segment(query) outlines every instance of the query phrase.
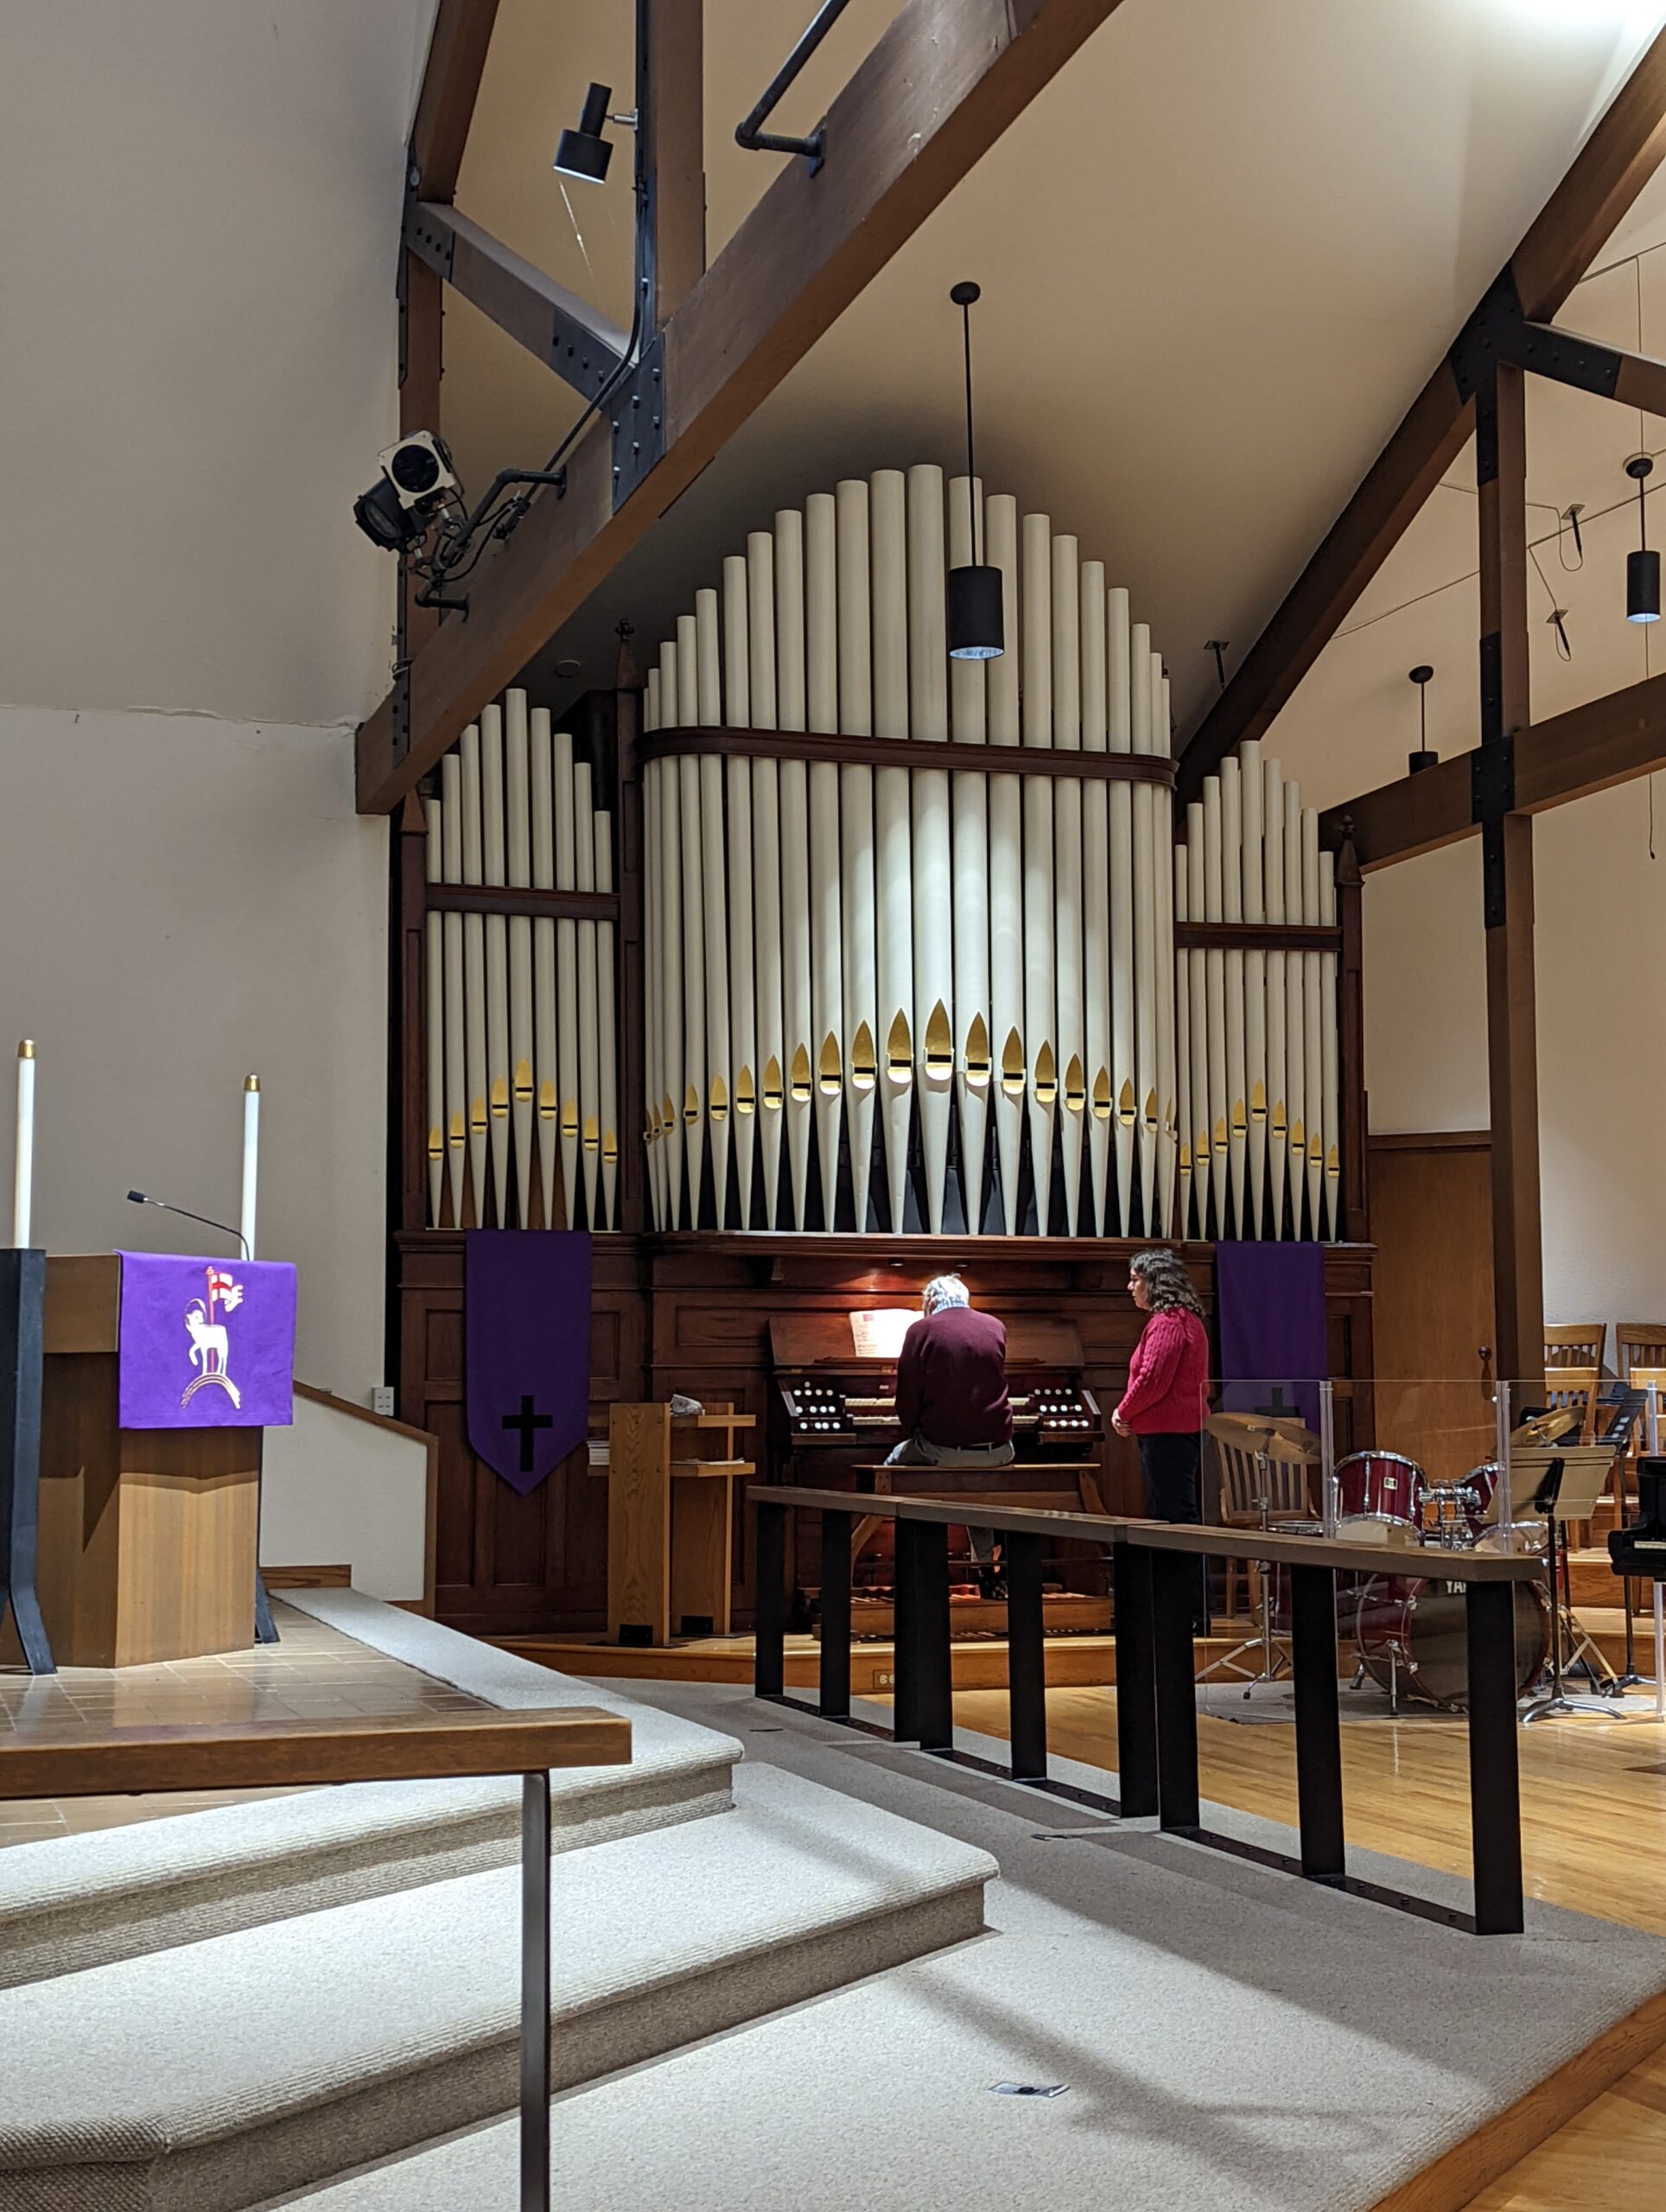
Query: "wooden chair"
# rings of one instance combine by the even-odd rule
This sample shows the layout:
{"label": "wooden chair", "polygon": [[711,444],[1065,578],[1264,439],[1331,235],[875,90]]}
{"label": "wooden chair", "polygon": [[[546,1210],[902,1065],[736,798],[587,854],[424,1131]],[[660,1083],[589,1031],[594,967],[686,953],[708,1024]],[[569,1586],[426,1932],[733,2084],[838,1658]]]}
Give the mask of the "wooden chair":
{"label": "wooden chair", "polygon": [[1616,1370],[1622,1380],[1631,1382],[1636,1369],[1666,1371],[1666,1324],[1615,1323]]}
{"label": "wooden chair", "polygon": [[[1258,1529],[1262,1524],[1262,1471],[1256,1452],[1244,1446],[1233,1416],[1211,1416],[1205,1425],[1216,1449],[1220,1476],[1218,1510],[1222,1527]],[[1306,1460],[1280,1459],[1269,1453],[1265,1463],[1269,1525],[1318,1522],[1313,1500],[1319,1473],[1317,1465]],[[1242,1563],[1230,1559],[1224,1563],[1224,1609],[1227,1618],[1233,1617]],[[1249,1576],[1253,1603],[1259,1603],[1262,1567],[1252,1564]]]}
{"label": "wooden chair", "polygon": [[1594,1364],[1578,1365],[1564,1362],[1548,1370],[1545,1380],[1545,1401],[1548,1408],[1577,1410],[1580,1423],[1578,1432],[1567,1440],[1585,1444],[1593,1441],[1597,1409],[1602,1380],[1599,1369]]}
{"label": "wooden chair", "polygon": [[1606,1332],[1606,1323],[1546,1325],[1544,1329],[1544,1363],[1547,1369],[1601,1369]]}

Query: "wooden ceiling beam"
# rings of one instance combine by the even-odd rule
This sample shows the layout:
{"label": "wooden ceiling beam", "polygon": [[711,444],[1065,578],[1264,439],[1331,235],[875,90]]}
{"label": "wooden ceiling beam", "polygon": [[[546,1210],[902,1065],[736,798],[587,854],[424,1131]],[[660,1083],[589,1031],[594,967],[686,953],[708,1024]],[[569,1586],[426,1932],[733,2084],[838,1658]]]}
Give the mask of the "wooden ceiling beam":
{"label": "wooden ceiling beam", "polygon": [[404,238],[407,250],[504,331],[587,398],[595,396],[624,363],[629,334],[555,280],[546,276],[448,204],[413,200],[408,203]]}
{"label": "wooden ceiling beam", "polygon": [[1495,283],[1224,689],[1208,709],[1180,756],[1177,795],[1181,803],[1199,796],[1203,781],[1243,739],[1264,735],[1461,448],[1472,425],[1472,407],[1460,366],[1466,337],[1508,289],[1529,322],[1546,323],[1557,313],[1666,156],[1666,30],[1646,50]]}
{"label": "wooden ceiling beam", "polygon": [[476,102],[499,0],[439,0],[410,143],[410,162],[417,172],[416,188],[426,200],[448,202],[454,198],[467,138]]}
{"label": "wooden ceiling beam", "polygon": [[444,622],[412,664],[410,744],[396,760],[391,701],[360,727],[357,749],[358,805],[362,812],[388,812],[594,591],[1022,111],[1119,5],[1119,0],[908,0],[828,111],[826,161],[813,176],[804,160],[789,160],[737,232],[663,329],[665,453],[623,504],[614,506],[612,410],[592,420],[569,454],[564,497],[540,496],[517,531],[482,563],[468,620]]}
{"label": "wooden ceiling beam", "polygon": [[[1537,814],[1666,768],[1666,674],[1609,694],[1528,728],[1515,739],[1514,807],[1519,813]],[[1456,842],[1479,831],[1472,810],[1473,753],[1465,753],[1323,811],[1320,837],[1332,847],[1339,846],[1348,822],[1360,867],[1366,873]]]}

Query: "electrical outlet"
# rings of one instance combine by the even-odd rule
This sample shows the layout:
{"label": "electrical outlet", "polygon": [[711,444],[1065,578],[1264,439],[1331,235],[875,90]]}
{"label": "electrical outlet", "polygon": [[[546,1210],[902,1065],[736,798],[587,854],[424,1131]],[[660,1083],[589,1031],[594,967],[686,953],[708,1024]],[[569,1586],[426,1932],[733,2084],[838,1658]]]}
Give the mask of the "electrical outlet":
{"label": "electrical outlet", "polygon": [[391,1419],[395,1414],[395,1393],[391,1385],[373,1386],[371,1395],[371,1410],[378,1415]]}

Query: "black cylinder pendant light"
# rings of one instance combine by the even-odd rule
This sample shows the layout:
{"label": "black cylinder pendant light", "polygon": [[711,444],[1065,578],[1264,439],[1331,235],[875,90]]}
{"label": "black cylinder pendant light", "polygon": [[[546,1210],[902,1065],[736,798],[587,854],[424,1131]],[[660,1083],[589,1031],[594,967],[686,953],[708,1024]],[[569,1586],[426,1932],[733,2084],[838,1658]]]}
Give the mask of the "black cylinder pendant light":
{"label": "black cylinder pendant light", "polygon": [[952,568],[947,575],[946,603],[948,648],[951,658],[964,660],[989,660],[1001,656],[1004,651],[1002,574],[996,567],[978,564],[982,520],[974,462],[973,416],[970,308],[981,296],[976,283],[962,282],[951,288],[951,299],[963,313],[968,495],[972,521],[973,564]]}
{"label": "black cylinder pendant light", "polygon": [[1420,747],[1408,755],[1408,772],[1415,774],[1438,765],[1439,753],[1428,747],[1427,737],[1427,687],[1434,672],[1433,664],[1422,664],[1408,671],[1408,679],[1418,688],[1420,702]]}
{"label": "black cylinder pendant light", "polygon": [[1625,464],[1626,474],[1637,483],[1639,500],[1640,547],[1629,555],[1627,567],[1627,620],[1643,625],[1661,620],[1661,559],[1658,552],[1647,548],[1645,481],[1653,470],[1653,461],[1646,454],[1637,454]]}

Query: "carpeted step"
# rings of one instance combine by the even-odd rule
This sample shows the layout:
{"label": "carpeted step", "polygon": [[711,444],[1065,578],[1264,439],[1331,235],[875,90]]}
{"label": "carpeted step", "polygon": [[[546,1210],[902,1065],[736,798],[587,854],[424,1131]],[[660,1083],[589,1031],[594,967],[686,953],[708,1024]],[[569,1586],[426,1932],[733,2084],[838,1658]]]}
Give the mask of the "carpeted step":
{"label": "carpeted step", "polygon": [[[515,2099],[519,1924],[518,1874],[504,1868],[278,1923],[16,1990],[7,1999],[7,2062],[0,2100],[0,2204],[13,2212],[226,2212],[512,2108]],[[593,2079],[978,1933],[994,1861],[983,1852],[775,1769],[741,1767],[730,1813],[562,1854],[553,1865],[552,2056],[556,2088]]]}
{"label": "carpeted step", "polygon": [[[504,1866],[518,1855],[519,1779],[347,1784],[0,1850],[0,1990],[375,1896]],[[588,1703],[626,1713],[634,1729],[631,1766],[567,1770],[552,1777],[552,1847],[561,1852],[727,1811],[741,1746],[732,1739],[593,1685],[577,1682],[347,1592],[291,1593],[341,1599],[332,1618],[348,1632],[400,1656],[497,1706],[532,1708]]]}

